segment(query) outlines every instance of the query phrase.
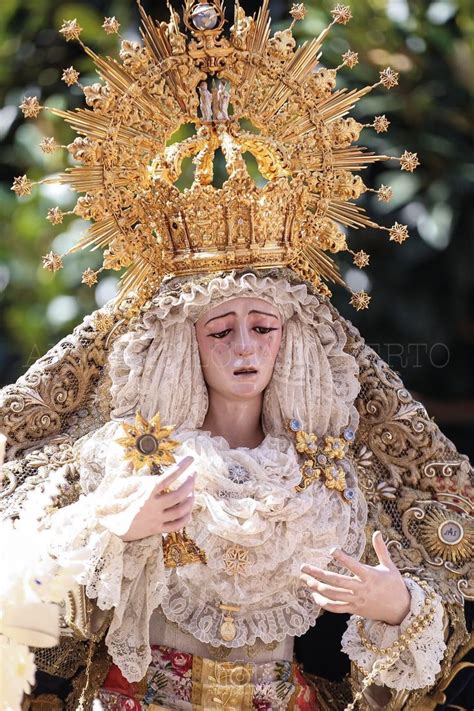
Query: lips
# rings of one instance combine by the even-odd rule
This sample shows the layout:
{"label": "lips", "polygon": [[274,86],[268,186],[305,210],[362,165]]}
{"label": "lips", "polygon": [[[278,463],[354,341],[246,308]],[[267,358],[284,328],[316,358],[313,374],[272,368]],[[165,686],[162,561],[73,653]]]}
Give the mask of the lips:
{"label": "lips", "polygon": [[234,375],[237,376],[248,376],[257,374],[257,370],[254,368],[249,368],[241,368],[234,370]]}

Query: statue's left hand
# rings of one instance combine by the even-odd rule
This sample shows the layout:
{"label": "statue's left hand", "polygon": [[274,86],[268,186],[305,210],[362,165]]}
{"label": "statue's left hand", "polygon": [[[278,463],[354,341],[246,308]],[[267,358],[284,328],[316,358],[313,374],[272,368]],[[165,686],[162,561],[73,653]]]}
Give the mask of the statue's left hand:
{"label": "statue's left hand", "polygon": [[402,576],[391,558],[380,531],[376,531],[372,538],[372,544],[380,564],[376,566],[365,565],[340,550],[335,550],[332,554],[333,558],[349,570],[354,575],[343,575],[305,564],[301,568],[301,579],[311,589],[315,602],[325,610],[332,612],[354,614],[370,620],[377,620],[393,625],[399,625],[409,612],[411,598]]}

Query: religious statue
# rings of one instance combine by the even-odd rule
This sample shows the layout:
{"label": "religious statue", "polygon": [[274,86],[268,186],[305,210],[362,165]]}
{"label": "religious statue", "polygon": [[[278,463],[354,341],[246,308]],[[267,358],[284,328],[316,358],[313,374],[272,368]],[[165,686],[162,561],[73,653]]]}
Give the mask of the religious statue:
{"label": "religious statue", "polygon": [[[211,710],[294,709],[305,711],[434,709],[469,647],[462,602],[474,594],[470,570],[473,548],[468,464],[392,371],[331,303],[331,284],[345,285],[334,254],[349,250],[357,267],[367,266],[369,254],[352,251],[342,226],[375,226],[355,200],[369,189],[353,170],[388,157],[367,153],[354,143],[364,126],[345,114],[369,89],[395,87],[399,76],[389,67],[380,72],[380,81],[356,94],[336,89],[331,81],[318,82],[316,66],[325,34],[282,57],[273,57],[267,0],[248,24],[238,2],[236,17],[246,30],[245,45],[221,42],[221,2],[186,2],[187,48],[178,56],[165,40],[168,29],[155,23],[141,7],[143,46],[127,44],[128,71],[90,52],[103,81],[100,105],[67,112],[53,110],[81,135],[67,148],[78,162],[58,179],[82,194],[73,212],[95,223],[77,247],[110,247],[124,272],[118,297],[94,313],[1,394],[0,409],[8,447],[2,474],[2,515],[15,518],[53,472],[61,471],[63,483],[39,524],[53,531],[50,553],[61,566],[80,559],[83,565],[64,604],[62,641],[55,649],[35,649],[39,683],[29,699],[32,708]],[[218,189],[201,179],[183,192],[175,185],[183,156],[205,152],[210,159],[231,133],[233,152],[253,154],[267,184],[258,187],[243,163]],[[208,128],[178,150],[166,142],[189,117]],[[407,226],[381,227],[396,244],[408,238]],[[331,678],[321,671],[330,646],[338,647]],[[407,150],[398,160],[403,170],[414,171],[419,159]],[[34,118],[42,108],[33,97],[23,99],[24,115]],[[371,297],[362,290],[351,294],[351,305],[366,309]],[[79,38],[80,26],[72,19],[61,29],[67,40]],[[61,267],[63,256],[50,251],[43,262],[52,272]],[[32,181],[20,175],[12,187],[19,195],[32,190]],[[332,23],[348,23],[349,7],[336,5]],[[82,281],[93,286],[99,274],[88,268]],[[375,117],[373,128],[386,131],[386,117]],[[294,20],[304,17],[303,4],[291,8]],[[347,51],[342,66],[354,66],[354,53]],[[212,105],[204,73],[214,82]],[[59,220],[60,208],[50,209],[51,222]],[[241,119],[253,125],[255,132],[239,128]]]}
{"label": "religious statue", "polygon": [[212,113],[214,121],[224,121],[229,119],[228,114],[228,106],[230,99],[230,95],[226,87],[226,83],[220,80],[217,84],[213,83],[212,88]]}
{"label": "religious statue", "polygon": [[212,121],[212,95],[207,86],[206,82],[201,82],[198,87],[200,98],[200,104],[201,114],[203,121]]}

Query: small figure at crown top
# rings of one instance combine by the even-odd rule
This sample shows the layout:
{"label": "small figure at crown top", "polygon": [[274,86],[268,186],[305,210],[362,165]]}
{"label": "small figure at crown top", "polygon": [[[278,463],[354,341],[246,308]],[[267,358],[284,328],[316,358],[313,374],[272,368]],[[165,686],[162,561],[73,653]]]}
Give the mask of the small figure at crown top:
{"label": "small figure at crown top", "polygon": [[214,121],[225,121],[229,120],[228,113],[228,108],[230,97],[230,93],[224,81],[218,81],[217,84],[213,83],[212,88],[212,112]]}
{"label": "small figure at crown top", "polygon": [[212,95],[207,86],[206,82],[202,81],[198,86],[199,93],[200,97],[200,107],[202,119],[204,121],[212,121]]}
{"label": "small figure at crown top", "polygon": [[214,115],[214,120],[225,121],[229,120],[228,112],[228,108],[230,99],[230,92],[227,87],[227,83],[224,81],[219,81],[217,87],[217,111]]}

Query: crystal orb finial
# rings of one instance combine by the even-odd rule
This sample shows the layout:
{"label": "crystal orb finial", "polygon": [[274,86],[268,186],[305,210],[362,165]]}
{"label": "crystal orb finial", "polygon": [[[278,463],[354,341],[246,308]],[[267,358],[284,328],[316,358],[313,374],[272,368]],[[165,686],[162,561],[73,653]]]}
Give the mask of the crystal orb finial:
{"label": "crystal orb finial", "polygon": [[191,15],[192,22],[196,29],[201,30],[210,30],[215,28],[218,22],[218,14],[215,7],[208,3],[199,3],[194,9]]}

